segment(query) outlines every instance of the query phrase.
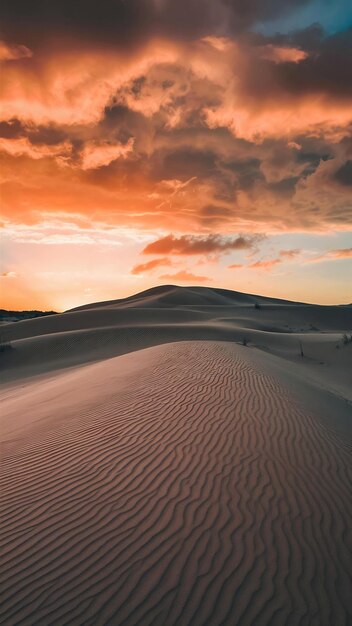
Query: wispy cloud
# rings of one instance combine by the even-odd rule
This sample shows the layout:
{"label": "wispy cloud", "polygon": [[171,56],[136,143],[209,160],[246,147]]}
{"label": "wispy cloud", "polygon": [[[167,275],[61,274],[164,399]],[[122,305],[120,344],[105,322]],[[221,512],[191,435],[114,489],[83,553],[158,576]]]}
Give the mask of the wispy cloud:
{"label": "wispy cloud", "polygon": [[303,253],[305,252],[301,249],[281,250],[278,258],[260,260],[247,264],[233,264],[227,267],[229,269],[249,269],[270,270],[271,268],[288,261],[296,260],[298,256],[300,256],[299,263],[303,265],[313,263],[317,263],[342,260],[352,258],[352,248],[346,248],[342,249],[338,249],[328,250],[320,254]]}
{"label": "wispy cloud", "polygon": [[145,263],[139,264],[133,267],[131,271],[132,274],[137,275],[153,271],[155,269],[161,266],[171,266],[172,264],[169,258],[164,257],[159,259],[154,259],[150,261]]}
{"label": "wispy cloud", "polygon": [[190,283],[208,282],[210,279],[203,275],[197,275],[190,272],[186,270],[181,270],[174,274],[165,274],[159,277],[164,280],[177,281],[183,282]]}
{"label": "wispy cloud", "polygon": [[328,261],[334,261],[347,259],[352,258],[352,248],[345,248],[343,249],[337,249],[329,250],[312,258],[311,258],[309,262],[314,263],[318,263]]}
{"label": "wispy cloud", "polygon": [[192,255],[222,254],[230,251],[252,249],[258,242],[261,238],[257,236],[253,235],[233,237],[228,236],[212,235],[199,236],[197,235],[183,235],[178,237],[173,235],[168,235],[147,245],[142,252],[145,254],[166,254],[187,256]]}
{"label": "wispy cloud", "polygon": [[10,45],[4,42],[5,41],[0,41],[0,61],[15,61],[21,59],[27,58],[31,58],[33,55],[32,51],[27,47],[23,45],[18,45],[14,44]]}

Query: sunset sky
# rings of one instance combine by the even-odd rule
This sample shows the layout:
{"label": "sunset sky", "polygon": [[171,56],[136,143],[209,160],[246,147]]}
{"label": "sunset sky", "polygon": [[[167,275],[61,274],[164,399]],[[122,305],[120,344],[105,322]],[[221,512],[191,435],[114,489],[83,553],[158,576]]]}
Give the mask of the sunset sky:
{"label": "sunset sky", "polygon": [[352,3],[348,0],[60,0],[2,0],[0,12],[1,114],[0,130],[1,186],[1,307],[16,309],[36,308],[62,310],[89,302],[120,298],[158,284],[205,285],[324,304],[352,302]]}

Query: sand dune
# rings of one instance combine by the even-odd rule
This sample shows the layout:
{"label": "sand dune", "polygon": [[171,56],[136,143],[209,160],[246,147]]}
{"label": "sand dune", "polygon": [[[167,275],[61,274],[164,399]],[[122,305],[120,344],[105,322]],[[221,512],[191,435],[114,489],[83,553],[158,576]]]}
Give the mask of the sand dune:
{"label": "sand dune", "polygon": [[[342,330],[348,330],[350,307],[316,307],[263,300],[258,311],[245,294],[233,296],[233,303],[223,305],[223,292],[217,305],[208,301],[218,297],[200,289],[194,302],[192,290],[180,296],[177,304],[168,303],[170,287],[126,301],[97,305],[50,318],[20,322],[6,328],[15,349],[2,353],[2,395],[1,548],[2,554],[0,623],[8,625],[195,625],[264,626],[349,624],[352,619],[350,596],[352,440],[351,406],[348,395],[352,347],[339,345]],[[306,330],[283,331],[284,326],[293,326],[290,310],[301,311],[299,324],[306,323]],[[297,342],[303,339],[312,356],[297,356]],[[321,331],[307,330],[311,319],[319,322]],[[244,330],[250,339],[249,346],[239,345]],[[271,321],[277,330],[264,330],[258,327]],[[150,296],[158,301],[150,306]]]}
{"label": "sand dune", "polygon": [[[283,367],[289,362],[294,368],[298,364],[302,374],[316,384],[326,387],[352,402],[352,350],[350,345],[345,349],[342,343],[342,333],[352,332],[352,306],[323,306],[303,304],[228,291],[203,287],[184,288],[165,285],[121,300],[93,304],[62,314],[5,325],[2,329],[3,340],[12,342],[14,349],[4,354],[0,360],[0,369],[3,381],[9,381],[116,356],[162,343],[187,340],[213,340],[241,342],[246,339],[249,345],[274,355],[283,361]],[[303,347],[305,358],[300,360],[300,343]]]}

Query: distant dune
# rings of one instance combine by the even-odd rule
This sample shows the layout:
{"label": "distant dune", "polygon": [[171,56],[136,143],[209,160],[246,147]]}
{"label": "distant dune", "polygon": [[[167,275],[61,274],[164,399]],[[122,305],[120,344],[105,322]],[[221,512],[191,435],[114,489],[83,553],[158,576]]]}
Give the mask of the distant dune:
{"label": "distant dune", "polygon": [[10,323],[15,322],[21,321],[27,319],[35,318],[54,314],[57,312],[51,311],[25,310],[20,311],[0,309],[0,324]]}
{"label": "distant dune", "polygon": [[282,626],[286,625],[347,626],[352,620],[350,596],[352,485],[352,307],[307,305],[217,289],[164,286],[122,300],[93,304],[61,314],[4,326],[2,335],[12,348],[0,354],[2,381],[2,443],[1,624],[48,625]]}

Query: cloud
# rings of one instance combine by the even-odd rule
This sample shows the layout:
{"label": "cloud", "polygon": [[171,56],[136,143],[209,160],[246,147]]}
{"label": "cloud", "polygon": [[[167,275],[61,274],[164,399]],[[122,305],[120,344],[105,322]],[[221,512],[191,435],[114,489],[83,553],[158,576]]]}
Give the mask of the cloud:
{"label": "cloud", "polygon": [[[38,143],[38,137],[34,136],[31,142],[28,137],[10,138],[0,138],[0,152],[4,152],[13,157],[26,156],[35,160],[50,157],[56,157],[59,163],[69,165],[68,161],[73,155],[73,147],[71,143],[67,141],[59,143]],[[120,143],[114,144],[106,142],[98,144],[93,142],[86,142],[79,154],[79,161],[71,161],[72,167],[79,167],[83,170],[95,169],[108,165],[115,160],[121,158],[127,158],[129,154],[133,151],[134,139],[130,138],[125,144]]]}
{"label": "cloud", "polygon": [[0,275],[0,277],[5,278],[13,278],[17,276],[17,273],[13,271],[9,271],[7,272],[2,272]]}
{"label": "cloud", "polygon": [[257,261],[252,263],[247,266],[248,269],[252,269],[269,270],[273,267],[281,263],[281,259],[271,259],[273,260],[269,260]]}
{"label": "cloud", "polygon": [[75,246],[81,245],[93,246],[91,245],[101,246],[118,247],[124,245],[129,239],[129,235],[123,233],[122,229],[106,229],[94,227],[88,224],[81,223],[79,226],[75,225],[74,221],[65,223],[59,220],[55,224],[49,223],[39,225],[27,226],[5,226],[2,230],[2,235],[3,241],[9,241],[15,244],[37,244],[41,249],[43,245],[68,245]]}
{"label": "cloud", "polygon": [[314,263],[318,263],[327,261],[331,261],[342,260],[352,258],[352,248],[345,248],[343,249],[338,249],[330,250],[326,252],[311,259],[309,262]]}
{"label": "cloud", "polygon": [[158,267],[163,266],[171,266],[172,264],[170,260],[166,257],[159,259],[154,259],[148,262],[134,266],[131,271],[132,274],[137,275],[152,271]]}
{"label": "cloud", "polygon": [[121,158],[126,158],[133,150],[134,139],[130,138],[125,144],[111,144],[107,143],[98,145],[89,142],[85,144],[81,154],[82,161],[81,166],[83,170],[93,169],[108,165],[115,160]]}
{"label": "cloud", "polygon": [[295,96],[303,94],[327,94],[334,100],[349,98],[352,93],[352,87],[350,79],[350,70],[345,60],[350,57],[352,50],[352,28],[335,34],[329,37],[321,30],[318,36],[314,39],[308,30],[309,37],[304,43],[311,48],[304,60],[299,65],[291,64],[284,66],[276,66],[274,76],[278,90],[282,90]]}
{"label": "cloud", "polygon": [[335,180],[339,182],[340,184],[348,186],[352,186],[352,159],[348,159],[342,166],[338,168],[334,175]]}
{"label": "cloud", "polygon": [[7,45],[4,41],[0,41],[0,61],[14,61],[25,58],[31,58],[33,53],[30,49],[23,45]]}
{"label": "cloud", "polygon": [[[327,37],[320,30],[318,36],[308,38],[303,43],[307,46],[310,42],[311,48],[307,50],[293,45],[295,37],[286,36],[287,45],[282,44],[286,41],[284,36],[271,39],[252,35],[230,44],[230,50],[223,54],[219,80],[222,86],[222,97],[218,103],[205,107],[204,111],[207,124],[213,128],[226,126],[236,136],[252,141],[262,142],[266,137],[278,136],[286,136],[289,141],[295,141],[295,136],[302,132],[305,134],[328,133],[335,127],[346,127],[351,121],[350,102],[351,92],[351,83],[348,64],[343,61],[350,56],[352,51],[352,30]],[[229,62],[235,63],[236,70],[230,69]]]}
{"label": "cloud", "polygon": [[65,158],[69,157],[72,151],[72,145],[68,142],[64,142],[54,145],[48,145],[42,144],[40,145],[32,144],[27,137],[23,137],[15,139],[0,138],[0,152],[4,152],[13,157],[27,156],[34,160],[41,159],[48,157],[58,157]]}
{"label": "cloud", "polygon": [[143,254],[161,254],[184,255],[220,254],[235,250],[252,249],[257,243],[259,238],[255,236],[224,237],[217,235],[198,236],[196,235],[183,235],[179,237],[172,235],[168,235],[147,245],[143,250]]}
{"label": "cloud", "polygon": [[25,0],[4,0],[1,6],[0,13],[4,34],[11,39],[15,34],[21,36],[22,40],[31,41],[37,48],[46,47],[51,39],[55,44],[55,39],[65,35],[66,39],[72,43],[76,39],[76,44],[79,48],[84,42],[104,42],[104,33],[106,43],[114,43],[116,47],[129,46],[129,40],[135,44],[139,40],[144,40],[143,25],[148,33],[148,25],[153,12],[151,3],[146,0],[131,0],[127,3],[122,0],[113,1],[107,0],[102,0],[98,6],[94,0],[76,0],[75,4],[65,0],[61,0],[60,5],[33,0],[30,8]]}
{"label": "cloud", "polygon": [[235,263],[237,264],[233,264],[229,266],[228,265],[228,269],[241,269],[245,267],[245,265],[243,264]]}
{"label": "cloud", "polygon": [[[38,127],[36,133],[31,126],[30,138],[17,137],[15,144],[5,144],[8,151],[26,155],[33,163],[16,162],[16,173],[10,160],[3,159],[1,166],[3,215],[12,222],[28,223],[61,212],[76,216],[77,222],[84,218],[109,225],[136,226],[184,233],[196,231],[205,236],[214,231],[225,235],[230,232],[263,232],[312,230],[320,232],[333,228],[347,229],[351,221],[350,187],[335,179],[334,174],[348,159],[348,144],[332,145],[317,138],[299,138],[303,149],[299,151],[289,148],[284,140],[268,140],[259,145],[237,140],[224,129],[190,128],[185,130],[159,131],[139,116],[126,124],[126,117],[102,128],[98,125],[67,127]],[[107,166],[80,170],[80,155],[87,143],[94,147],[112,145],[126,145],[129,135],[134,137],[133,151],[112,161]],[[30,132],[11,124],[5,127],[5,132]],[[104,161],[112,155],[102,150],[101,157]],[[54,141],[61,141],[64,154],[60,155],[61,149]],[[35,143],[37,135],[47,143]],[[38,162],[50,159],[50,166]],[[60,167],[65,156],[65,168]],[[180,157],[180,143],[184,147]],[[192,176],[196,170],[197,178]]]}
{"label": "cloud", "polygon": [[174,274],[165,274],[160,276],[161,279],[169,280],[173,281],[190,282],[205,282],[211,280],[207,277],[202,275],[197,275],[190,272],[186,270],[182,270]]}
{"label": "cloud", "polygon": [[289,250],[280,250],[278,258],[264,260],[260,260],[247,264],[233,264],[227,267],[230,269],[239,269],[264,270],[269,270],[274,267],[284,262],[289,261],[293,259],[300,254],[301,250],[297,249],[291,249]]}
{"label": "cloud", "polygon": [[[230,269],[242,269],[265,270],[269,270],[273,267],[290,260],[294,259],[303,253],[303,250],[297,249],[292,249],[290,250],[280,250],[278,258],[256,261],[249,264],[233,264],[227,267]],[[312,257],[310,256],[301,259],[301,264],[310,263],[318,263],[328,261],[342,260],[352,258],[352,248],[329,250],[321,254]]]}
{"label": "cloud", "polygon": [[290,249],[288,250],[280,250],[279,253],[280,257],[282,257],[285,259],[292,259],[298,256],[301,252],[301,250],[299,249]]}
{"label": "cloud", "polygon": [[[309,128],[311,133],[318,126],[329,128],[335,124],[345,125],[351,120],[349,102],[351,94],[348,66],[344,61],[352,52],[352,34],[348,32],[328,37],[320,35],[311,50],[304,50],[294,42],[250,35],[234,38],[208,37],[191,41],[182,37],[174,39],[158,30],[158,37],[142,37],[140,45],[130,48],[123,37],[118,41],[116,28],[120,28],[121,24],[115,26],[115,49],[95,43],[93,33],[88,29],[91,38],[89,48],[82,46],[77,50],[72,42],[57,50],[50,48],[41,54],[34,69],[22,65],[16,70],[10,67],[3,72],[3,120],[13,117],[38,123],[52,121],[72,124],[97,122],[102,119],[105,109],[115,103],[150,118],[163,111],[165,127],[170,129],[191,120],[196,115],[211,128],[226,127],[237,137],[259,141],[268,136],[288,136],[290,141],[294,141],[293,134]],[[135,19],[143,12],[135,8]],[[69,31],[69,21],[65,19],[66,26]]]}
{"label": "cloud", "polygon": [[2,67],[2,76],[1,85],[2,97],[1,120],[8,121],[15,118],[27,124],[38,125],[51,123],[65,125],[90,124],[97,123],[103,118],[105,109],[115,103],[119,93],[123,93],[127,85],[132,84],[158,63],[175,61],[178,55],[177,51],[170,43],[161,41],[149,41],[142,51],[136,50],[130,56],[110,49],[82,49],[78,51],[64,46],[58,50],[49,49],[36,59],[26,61],[26,64],[7,64]]}
{"label": "cloud", "polygon": [[308,57],[308,53],[298,48],[290,47],[276,46],[272,44],[267,44],[257,48],[257,52],[260,58],[277,63],[298,63],[302,61]]}
{"label": "cloud", "polygon": [[264,36],[252,31],[256,23],[296,9],[297,2],[221,1],[155,1],[107,2],[99,6],[91,1],[59,4],[31,2],[31,11],[23,0],[5,1],[1,7],[5,41],[22,41],[34,54],[4,65],[2,74],[1,175],[4,220],[14,223],[31,223],[63,214],[109,226],[124,226],[178,233],[197,233],[196,237],[223,236],[238,232],[255,233],[349,230],[352,218],[351,181],[352,143],[351,84],[347,62],[352,50],[352,32],[327,36],[317,27],[302,32]]}
{"label": "cloud", "polygon": [[4,36],[11,38],[15,35],[25,41],[32,42],[38,49],[65,35],[66,40],[79,47],[88,42],[118,48],[130,49],[141,45],[148,38],[158,35],[183,41],[203,37],[212,33],[220,35],[229,35],[237,33],[268,20],[289,14],[295,8],[308,4],[308,0],[271,0],[265,3],[258,0],[182,0],[160,0],[156,1],[148,0],[100,0],[98,5],[95,0],[77,0],[73,3],[68,0],[61,0],[60,4],[32,0],[29,7],[27,0],[2,0],[0,15],[3,27]]}

